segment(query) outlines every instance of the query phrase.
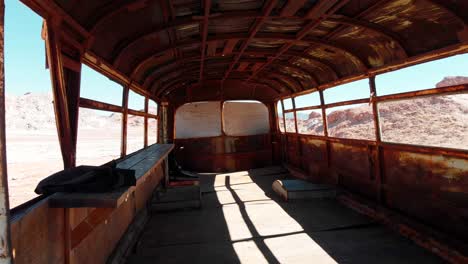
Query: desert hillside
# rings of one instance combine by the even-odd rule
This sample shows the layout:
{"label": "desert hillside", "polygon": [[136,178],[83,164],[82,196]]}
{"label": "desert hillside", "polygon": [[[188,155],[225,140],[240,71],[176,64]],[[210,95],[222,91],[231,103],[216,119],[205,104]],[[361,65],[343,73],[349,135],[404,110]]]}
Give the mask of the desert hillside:
{"label": "desert hillside", "polygon": [[[399,101],[386,102],[378,105],[382,136],[384,141],[423,145],[468,149],[468,94],[463,94],[428,97]],[[366,139],[374,139],[372,108],[367,104],[361,104],[335,110],[331,109],[327,116],[329,135],[336,137]],[[301,133],[319,135],[323,134],[323,127],[320,113],[311,112],[308,117],[298,120],[298,128]],[[455,76],[445,78],[440,82],[435,87],[441,87],[459,84],[468,83],[468,77]],[[293,120],[286,120],[289,126],[293,125]]]}
{"label": "desert hillside", "polygon": [[[53,105],[53,97],[51,93],[28,93],[19,96],[11,95],[6,95],[6,125],[8,130],[36,130],[41,131],[46,130],[55,129],[55,119]],[[104,128],[116,124],[120,124],[122,115],[108,112],[97,111],[89,109],[80,109],[79,118],[79,122],[80,128],[88,129],[95,128]],[[137,127],[142,125],[143,119],[135,116],[129,116],[128,123],[130,127]]]}

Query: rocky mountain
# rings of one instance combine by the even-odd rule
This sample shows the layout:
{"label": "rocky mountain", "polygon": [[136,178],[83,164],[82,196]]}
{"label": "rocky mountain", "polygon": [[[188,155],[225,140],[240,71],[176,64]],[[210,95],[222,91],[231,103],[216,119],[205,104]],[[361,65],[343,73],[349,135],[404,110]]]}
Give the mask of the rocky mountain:
{"label": "rocky mountain", "polygon": [[436,84],[437,89],[438,88],[443,87],[456,85],[460,84],[464,84],[468,83],[468,77],[464,76],[449,76],[447,77],[446,77],[441,81]]}
{"label": "rocky mountain", "polygon": [[[468,149],[468,93],[463,94],[426,97],[407,100],[387,102],[378,105],[383,141],[394,142]],[[361,104],[342,108],[329,113],[327,117],[329,135],[337,137],[375,140],[372,107],[368,104]],[[323,135],[322,115],[318,112],[311,112],[308,119],[298,120],[298,128],[301,133],[319,135]],[[436,85],[440,87],[468,83],[468,77],[455,76],[457,77],[446,77]],[[293,126],[293,120],[287,120],[287,127]]]}

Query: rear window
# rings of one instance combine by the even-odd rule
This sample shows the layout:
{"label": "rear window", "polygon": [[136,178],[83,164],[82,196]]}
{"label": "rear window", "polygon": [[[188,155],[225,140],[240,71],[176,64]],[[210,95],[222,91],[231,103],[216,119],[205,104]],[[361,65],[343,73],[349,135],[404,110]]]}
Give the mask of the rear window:
{"label": "rear window", "polygon": [[224,130],[227,135],[234,136],[256,135],[261,134],[265,134],[269,132],[269,119],[268,110],[266,106],[260,102],[256,101],[250,101],[246,102],[240,101],[228,101],[224,103],[223,110],[223,114]]}
{"label": "rear window", "polygon": [[175,122],[176,138],[180,139],[185,138],[212,137],[221,135],[221,111],[220,102],[195,102],[193,103],[189,103],[182,106],[176,111]]}

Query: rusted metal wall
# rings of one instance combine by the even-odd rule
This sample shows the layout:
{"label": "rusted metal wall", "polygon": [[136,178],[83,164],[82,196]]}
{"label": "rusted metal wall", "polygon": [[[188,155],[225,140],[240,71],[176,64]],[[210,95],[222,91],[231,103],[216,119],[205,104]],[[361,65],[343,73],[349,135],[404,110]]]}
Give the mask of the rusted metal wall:
{"label": "rusted metal wall", "polygon": [[[468,154],[463,151],[438,151],[437,148],[383,143],[380,147],[382,152],[381,169],[377,171],[376,166],[378,158],[376,142],[369,141],[338,139],[324,139],[316,136],[287,134],[282,137],[283,143],[287,145],[285,158],[288,164],[303,171],[310,181],[336,184],[343,189],[367,198],[418,220],[457,239],[464,240],[468,237],[468,227],[466,223],[468,219]],[[327,153],[326,141],[331,145]],[[329,163],[326,156],[330,158]]]}
{"label": "rusted metal wall", "polygon": [[15,263],[59,264],[66,263],[105,263],[108,257],[138,212],[144,208],[154,189],[163,179],[165,174],[163,164],[160,162],[138,180],[135,188],[128,189],[126,200],[116,208],[50,208],[48,197],[14,212],[12,216],[12,248]]}
{"label": "rusted metal wall", "polygon": [[375,198],[374,187],[375,183],[371,174],[371,166],[369,159],[368,147],[365,145],[357,145],[342,143],[331,143],[330,161],[331,177],[335,179],[340,186],[370,198]]}
{"label": "rusted metal wall", "polygon": [[385,201],[389,208],[393,208],[412,216],[423,222],[436,227],[461,239],[468,239],[468,208],[468,159],[451,155],[445,155],[415,152],[384,148],[383,154],[384,160],[384,179]]}
{"label": "rusted metal wall", "polygon": [[301,160],[301,168],[306,171],[311,180],[332,183],[334,183],[334,180],[325,176],[328,174],[328,170],[326,158],[326,142],[320,139],[303,137],[299,137],[300,142]]}
{"label": "rusted metal wall", "polygon": [[268,133],[263,135],[241,136],[224,136],[203,138],[183,139],[175,139],[175,156],[177,161],[184,169],[203,172],[217,172],[243,170],[248,170],[248,169],[268,166],[272,164],[272,150],[271,137]]}

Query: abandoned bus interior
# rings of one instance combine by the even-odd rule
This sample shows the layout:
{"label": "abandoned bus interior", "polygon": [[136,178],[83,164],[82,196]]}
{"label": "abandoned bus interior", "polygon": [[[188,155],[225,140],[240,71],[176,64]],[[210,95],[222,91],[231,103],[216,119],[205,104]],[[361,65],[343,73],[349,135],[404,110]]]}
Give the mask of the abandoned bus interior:
{"label": "abandoned bus interior", "polygon": [[[468,263],[468,0],[56,0],[0,0],[0,188],[0,263],[363,263]],[[60,161],[57,167],[34,167],[42,181],[27,185],[14,175],[16,167],[29,169],[27,161],[47,154],[32,155],[26,150],[16,156],[9,127],[15,113],[5,92],[9,80],[3,67],[10,62],[4,45],[22,31],[5,34],[5,13],[12,4],[20,5],[40,20],[40,30],[35,33],[46,51],[27,50],[39,54],[48,76],[53,129]],[[90,72],[121,88],[117,94],[106,87],[90,87],[85,76]],[[40,118],[38,107],[18,99],[18,107],[29,108],[38,127],[47,122]],[[108,142],[112,155],[89,156]],[[37,195],[18,202],[14,197],[36,189]],[[90,89],[105,95],[108,101],[86,95]],[[66,183],[51,185],[51,181],[68,176]],[[22,72],[22,79],[34,81],[32,73]],[[80,129],[102,123],[101,130]],[[10,164],[9,159],[23,158],[25,163]],[[132,96],[140,98],[141,105],[134,106]],[[28,15],[19,18],[18,25],[29,19]],[[138,130],[136,143],[132,142],[134,130]],[[91,116],[95,111],[107,114]]]}

